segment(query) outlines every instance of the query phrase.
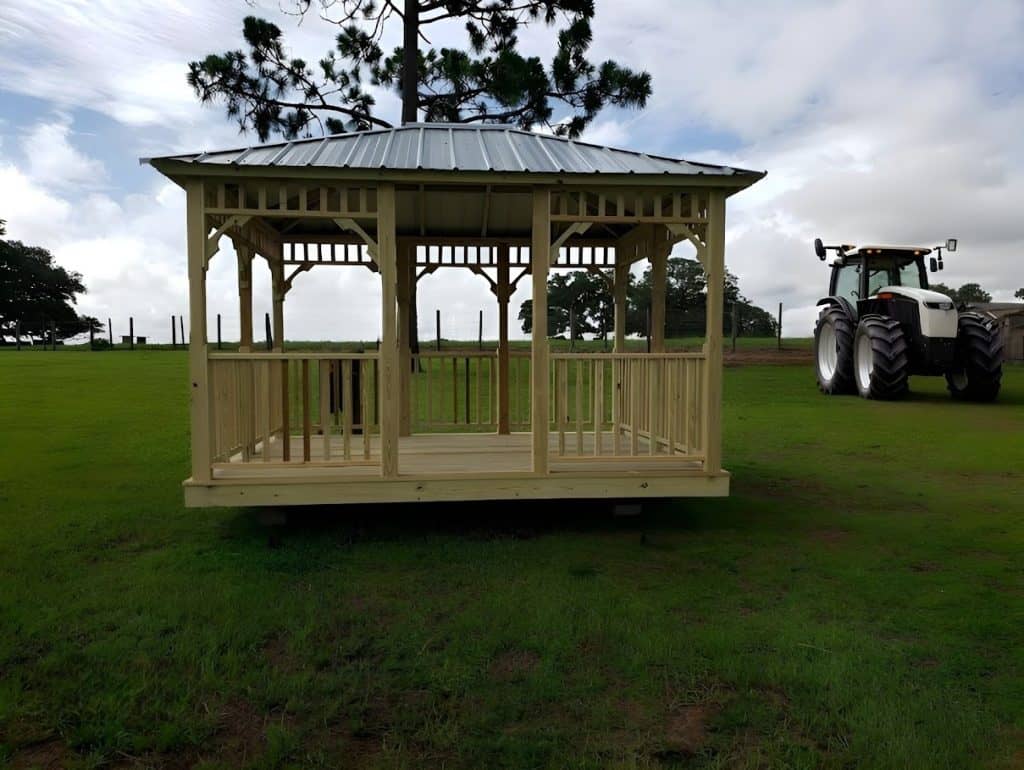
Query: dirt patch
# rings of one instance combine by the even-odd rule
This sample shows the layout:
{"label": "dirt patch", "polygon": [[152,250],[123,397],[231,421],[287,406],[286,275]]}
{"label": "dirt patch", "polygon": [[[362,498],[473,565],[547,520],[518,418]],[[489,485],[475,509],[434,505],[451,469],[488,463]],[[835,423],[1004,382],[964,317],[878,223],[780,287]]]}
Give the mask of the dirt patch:
{"label": "dirt patch", "polygon": [[710,741],[709,723],[720,710],[720,706],[713,703],[682,705],[669,713],[665,725],[664,748],[660,755],[678,755],[684,757],[691,757],[701,751]]}
{"label": "dirt patch", "polygon": [[206,746],[199,751],[203,758],[214,757],[219,761],[232,767],[240,767],[249,764],[254,759],[262,755],[266,748],[266,732],[269,725],[273,723],[290,727],[291,721],[282,714],[277,715],[265,714],[248,701],[238,698],[224,704],[217,713],[217,721],[215,734]]}
{"label": "dirt patch", "polygon": [[811,539],[817,542],[828,545],[837,545],[842,543],[848,539],[850,533],[846,530],[835,528],[826,528],[815,531],[811,533]]}
{"label": "dirt patch", "polygon": [[31,768],[42,770],[61,770],[72,765],[77,755],[58,737],[53,737],[41,741],[25,745],[16,750],[10,761],[9,767],[13,770],[27,770]]}
{"label": "dirt patch", "polygon": [[748,350],[738,349],[734,352],[727,350],[723,352],[723,361],[725,366],[759,365],[770,364],[809,364],[813,362],[813,352],[809,349],[792,349],[774,350],[770,349]]}
{"label": "dirt patch", "polygon": [[536,668],[541,658],[535,652],[524,650],[509,650],[498,655],[490,665],[489,672],[492,678],[501,681],[513,681],[525,678],[531,672]]}

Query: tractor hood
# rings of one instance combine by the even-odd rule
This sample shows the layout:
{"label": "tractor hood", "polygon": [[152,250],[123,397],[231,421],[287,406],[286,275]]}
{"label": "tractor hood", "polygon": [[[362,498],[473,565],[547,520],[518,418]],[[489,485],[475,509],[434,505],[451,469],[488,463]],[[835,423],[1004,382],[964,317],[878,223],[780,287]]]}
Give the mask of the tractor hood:
{"label": "tractor hood", "polygon": [[921,303],[936,303],[947,302],[952,303],[951,298],[941,293],[929,290],[919,288],[903,286],[888,286],[880,288],[877,293],[885,292],[907,297],[915,300]]}

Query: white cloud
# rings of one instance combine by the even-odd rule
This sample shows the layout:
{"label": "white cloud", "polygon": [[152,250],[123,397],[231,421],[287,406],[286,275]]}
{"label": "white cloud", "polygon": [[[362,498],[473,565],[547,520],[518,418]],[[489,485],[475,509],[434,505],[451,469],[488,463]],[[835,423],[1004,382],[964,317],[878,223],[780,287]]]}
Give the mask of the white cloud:
{"label": "white cloud", "polygon": [[27,170],[30,176],[44,186],[53,187],[78,186],[97,186],[105,181],[106,172],[102,164],[77,150],[70,142],[70,119],[62,117],[55,122],[42,122],[33,127],[21,140],[22,153],[28,159]]}

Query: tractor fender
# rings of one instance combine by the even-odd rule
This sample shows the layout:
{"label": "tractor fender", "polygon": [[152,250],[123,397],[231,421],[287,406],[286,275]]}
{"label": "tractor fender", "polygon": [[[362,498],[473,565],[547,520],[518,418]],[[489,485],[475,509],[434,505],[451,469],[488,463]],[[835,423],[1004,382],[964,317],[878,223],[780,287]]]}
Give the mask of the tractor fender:
{"label": "tractor fender", "polygon": [[856,322],[858,317],[856,309],[849,301],[842,297],[836,296],[831,296],[819,300],[815,306],[835,305],[841,308],[852,322]]}

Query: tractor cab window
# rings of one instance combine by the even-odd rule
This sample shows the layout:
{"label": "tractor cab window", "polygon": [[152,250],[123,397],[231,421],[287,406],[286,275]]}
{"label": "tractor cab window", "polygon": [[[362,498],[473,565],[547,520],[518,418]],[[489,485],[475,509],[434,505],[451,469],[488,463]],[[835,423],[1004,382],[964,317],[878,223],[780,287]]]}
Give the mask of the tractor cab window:
{"label": "tractor cab window", "polygon": [[914,288],[923,288],[921,280],[921,269],[916,261],[911,261],[902,265],[899,270],[899,285]]}
{"label": "tractor cab window", "polygon": [[855,303],[859,298],[859,290],[861,269],[859,264],[850,264],[838,268],[835,283],[834,295]]}
{"label": "tractor cab window", "polygon": [[893,270],[887,266],[884,267],[872,266],[868,270],[868,296],[872,296],[878,292],[881,288],[892,285],[896,283],[893,279]]}

